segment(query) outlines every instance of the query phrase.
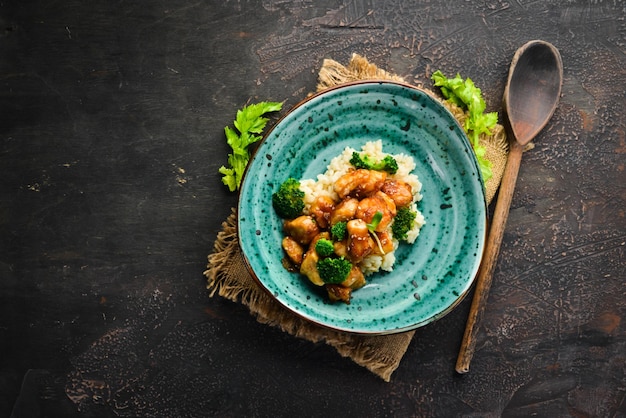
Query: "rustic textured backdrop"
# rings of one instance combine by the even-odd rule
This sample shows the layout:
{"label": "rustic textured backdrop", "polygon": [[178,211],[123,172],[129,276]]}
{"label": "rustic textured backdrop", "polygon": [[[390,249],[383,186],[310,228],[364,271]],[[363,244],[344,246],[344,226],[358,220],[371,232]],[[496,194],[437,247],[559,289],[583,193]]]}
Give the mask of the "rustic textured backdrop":
{"label": "rustic textured backdrop", "polygon": [[[56,416],[108,417],[238,416],[529,416],[626,417],[626,109],[626,7],[623,1],[315,1],[238,1],[44,2],[0,2],[0,415],[19,417]],[[470,77],[482,88],[490,110],[499,110],[508,66],[516,48],[537,37],[553,43],[561,51],[565,68],[562,100],[552,120],[523,161],[502,250],[470,374],[455,376],[454,366],[470,300],[442,320],[419,330],[389,384],[321,344],[312,344],[256,322],[243,306],[218,298],[208,298],[202,274],[216,235],[238,198],[221,184],[217,168],[226,163],[227,147],[222,130],[246,102],[283,99],[287,109],[315,89],[317,72],[324,57],[344,62],[355,52],[412,82],[430,86],[429,75],[437,69]]]}

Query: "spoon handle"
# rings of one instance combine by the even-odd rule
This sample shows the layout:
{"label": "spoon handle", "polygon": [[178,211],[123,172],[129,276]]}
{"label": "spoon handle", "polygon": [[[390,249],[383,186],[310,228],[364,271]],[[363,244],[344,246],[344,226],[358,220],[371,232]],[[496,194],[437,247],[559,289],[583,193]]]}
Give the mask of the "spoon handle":
{"label": "spoon handle", "polygon": [[509,155],[499,190],[498,195],[482,261],[476,281],[476,286],[461,346],[456,365],[456,371],[461,374],[467,373],[476,345],[476,338],[479,324],[482,318],[491,284],[504,232],[522,158],[523,148],[517,141],[513,140],[510,144]]}

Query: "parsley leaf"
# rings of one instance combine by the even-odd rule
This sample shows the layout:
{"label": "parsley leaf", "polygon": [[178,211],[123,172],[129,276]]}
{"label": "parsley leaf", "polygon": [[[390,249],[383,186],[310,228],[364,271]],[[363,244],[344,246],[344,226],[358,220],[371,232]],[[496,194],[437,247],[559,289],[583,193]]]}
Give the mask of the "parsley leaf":
{"label": "parsley leaf", "polygon": [[245,169],[250,159],[250,154],[248,147],[262,138],[261,134],[265,127],[269,119],[263,116],[267,113],[280,111],[282,107],[282,102],[259,102],[259,103],[248,105],[237,111],[236,118],[233,124],[235,129],[225,126],[224,131],[228,145],[232,148],[233,152],[228,155],[228,163],[229,167],[221,166],[219,172],[223,174],[222,181],[228,188],[231,192],[237,190],[240,186]]}

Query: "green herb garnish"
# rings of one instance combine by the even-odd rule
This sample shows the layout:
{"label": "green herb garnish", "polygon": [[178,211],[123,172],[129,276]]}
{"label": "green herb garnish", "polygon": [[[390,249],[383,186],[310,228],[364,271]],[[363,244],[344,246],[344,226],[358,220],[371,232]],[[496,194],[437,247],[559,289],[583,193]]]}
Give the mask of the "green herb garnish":
{"label": "green herb garnish", "polygon": [[371,222],[366,224],[369,231],[373,233],[376,229],[382,220],[383,214],[381,211],[377,211],[373,216]]}
{"label": "green herb garnish", "polygon": [[468,116],[463,127],[468,135],[475,153],[483,178],[485,182],[492,177],[491,162],[485,158],[486,148],[479,144],[480,133],[491,134],[490,129],[496,125],[498,120],[498,116],[497,112],[485,113],[486,105],[480,89],[474,85],[473,81],[467,77],[464,81],[458,73],[455,77],[450,79],[446,78],[441,71],[438,70],[431,76],[435,86],[440,87],[443,96],[450,101],[468,112]]}
{"label": "green herb garnish", "polygon": [[377,211],[373,216],[371,222],[366,224],[369,232],[372,237],[376,243],[381,253],[385,255],[385,252],[379,237],[375,232],[376,229],[380,223],[383,217],[383,213],[381,211]]}
{"label": "green herb garnish", "polygon": [[237,190],[240,186],[245,169],[250,159],[249,145],[262,139],[261,133],[270,119],[263,117],[266,113],[278,111],[282,109],[282,103],[278,102],[262,102],[249,105],[237,111],[236,118],[234,125],[235,129],[228,127],[224,129],[227,141],[234,153],[228,155],[228,161],[229,167],[221,166],[219,172],[223,175],[222,182],[232,191]]}

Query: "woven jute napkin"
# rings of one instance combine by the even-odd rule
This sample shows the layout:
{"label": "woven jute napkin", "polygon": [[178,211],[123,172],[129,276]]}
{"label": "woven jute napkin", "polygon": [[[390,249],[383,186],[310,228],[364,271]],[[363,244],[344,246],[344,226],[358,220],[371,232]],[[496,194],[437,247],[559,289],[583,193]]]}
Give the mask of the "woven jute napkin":
{"label": "woven jute napkin", "polygon": [[[318,326],[295,315],[277,302],[257,284],[247,268],[238,241],[236,212],[234,208],[232,213],[225,221],[215,243],[213,251],[208,257],[208,267],[204,273],[208,280],[207,288],[211,297],[218,295],[246,306],[259,322],[277,327],[293,336],[305,339],[314,343],[323,342],[335,348],[340,355],[351,359],[386,381],[390,381],[392,373],[396,370],[410,343],[415,331],[388,335],[368,336],[340,332]],[[360,55],[354,54],[349,63],[345,66],[331,59],[325,59],[318,75],[317,92],[348,82],[359,80],[390,80],[405,82],[402,78],[379,68]],[[492,200],[497,190],[506,164],[507,154],[506,137],[502,126],[498,125],[493,130],[491,136],[481,136],[481,141],[487,149],[487,157],[492,163],[493,176],[486,184],[488,203]],[[465,115],[463,110],[452,104],[443,102],[462,124]],[[440,100],[432,91],[422,89]]]}

